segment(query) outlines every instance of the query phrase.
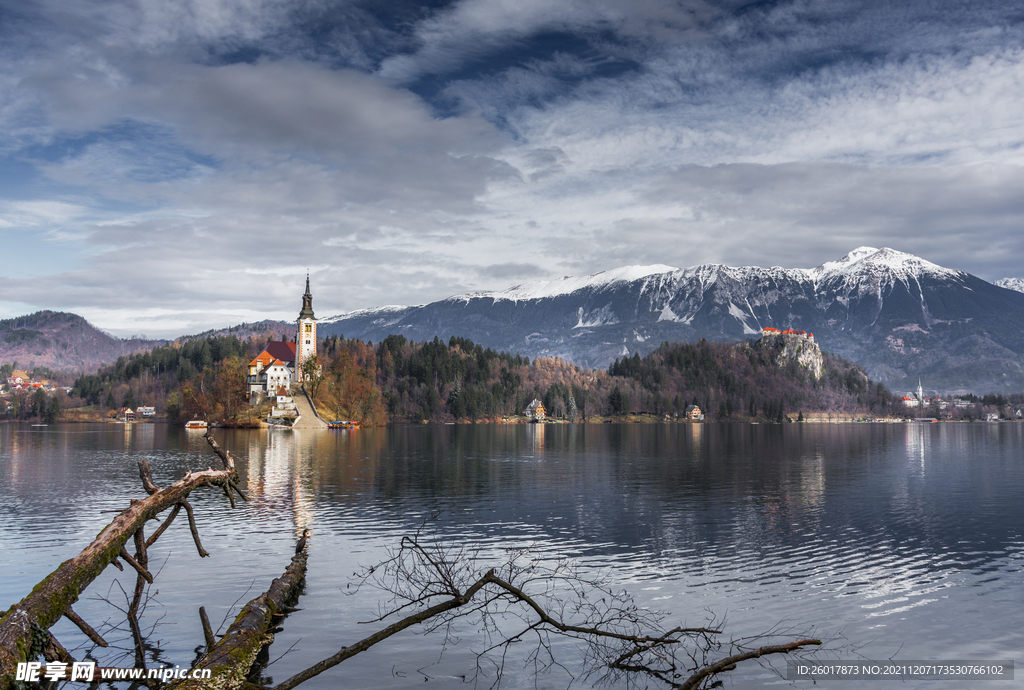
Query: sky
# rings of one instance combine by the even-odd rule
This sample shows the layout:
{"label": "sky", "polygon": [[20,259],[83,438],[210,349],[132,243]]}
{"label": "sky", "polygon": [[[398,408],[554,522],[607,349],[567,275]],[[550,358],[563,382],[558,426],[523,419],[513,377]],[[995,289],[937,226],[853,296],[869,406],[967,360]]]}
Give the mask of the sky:
{"label": "sky", "polygon": [[1024,11],[1019,2],[931,0],[878,1],[438,0],[431,2],[310,0],[0,0],[0,231],[6,256],[0,271],[0,319],[47,309],[77,313],[114,335],[168,338],[265,318],[295,320],[308,271],[318,318],[381,305],[427,303],[447,296],[636,265],[664,264],[681,268],[707,263],[812,268],[861,246],[890,247],[991,280],[1024,275]]}

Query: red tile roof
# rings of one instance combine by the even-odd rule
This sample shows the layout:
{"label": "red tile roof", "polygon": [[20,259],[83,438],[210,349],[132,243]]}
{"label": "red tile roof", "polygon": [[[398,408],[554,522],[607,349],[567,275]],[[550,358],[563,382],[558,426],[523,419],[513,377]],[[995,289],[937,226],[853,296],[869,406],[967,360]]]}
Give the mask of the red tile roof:
{"label": "red tile roof", "polygon": [[296,358],[296,350],[294,342],[273,341],[268,344],[265,351],[274,357],[287,363],[293,363]]}

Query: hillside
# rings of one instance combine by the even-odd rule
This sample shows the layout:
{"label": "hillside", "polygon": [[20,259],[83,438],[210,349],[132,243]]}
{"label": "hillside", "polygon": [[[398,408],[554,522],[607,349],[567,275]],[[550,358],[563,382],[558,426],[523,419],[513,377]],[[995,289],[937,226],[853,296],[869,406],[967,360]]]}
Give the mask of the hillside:
{"label": "hillside", "polygon": [[294,339],[296,326],[294,322],[286,322],[268,319],[253,323],[244,323],[234,326],[217,329],[212,329],[198,334],[181,336],[177,341],[198,340],[220,337],[234,337],[243,341],[251,338],[273,340]]}
{"label": "hillside", "polygon": [[63,312],[41,311],[28,315],[0,321],[0,362],[17,362],[22,368],[46,367],[56,371],[94,371],[103,365],[114,361],[119,357],[149,350],[158,345],[163,341],[134,339],[122,340],[106,334],[93,326],[80,316]]}

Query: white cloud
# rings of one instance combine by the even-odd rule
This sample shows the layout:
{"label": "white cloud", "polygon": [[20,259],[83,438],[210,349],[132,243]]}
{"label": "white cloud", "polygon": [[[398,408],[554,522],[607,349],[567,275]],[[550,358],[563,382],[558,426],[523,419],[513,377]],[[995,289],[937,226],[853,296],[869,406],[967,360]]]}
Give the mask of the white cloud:
{"label": "white cloud", "polygon": [[[260,315],[292,315],[306,269],[312,270],[318,315],[384,304],[420,303],[467,290],[497,289],[536,278],[591,273],[627,264],[723,262],[812,266],[862,244],[895,246],[991,278],[1013,275],[1024,250],[1019,237],[1024,58],[1016,28],[978,25],[957,33],[947,23],[973,18],[907,6],[884,11],[806,0],[744,9],[700,3],[465,0],[401,26],[368,28],[369,46],[352,27],[317,43],[293,16],[326,17],[329,10],[367,22],[350,4],[223,1],[95,3],[72,0],[35,9],[47,21],[0,49],[0,150],[37,174],[0,203],[0,230],[12,236],[31,233],[52,249],[55,268],[36,284],[0,278],[6,299],[87,314],[132,332],[136,323],[195,331]],[[436,80],[438,98],[459,98],[458,115],[441,117],[421,80]],[[534,39],[560,32],[579,40],[563,50],[539,48]],[[912,17],[904,40],[885,23],[903,15]],[[250,50],[244,62],[224,56]]]}

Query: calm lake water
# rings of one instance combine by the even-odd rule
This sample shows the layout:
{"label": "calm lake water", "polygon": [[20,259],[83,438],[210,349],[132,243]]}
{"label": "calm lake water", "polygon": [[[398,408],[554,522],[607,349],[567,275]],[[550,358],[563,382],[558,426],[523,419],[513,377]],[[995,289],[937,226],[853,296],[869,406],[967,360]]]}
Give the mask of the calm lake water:
{"label": "calm lake water", "polygon": [[[372,564],[434,511],[443,511],[430,530],[450,541],[481,547],[499,563],[509,548],[529,548],[540,559],[571,558],[633,592],[642,605],[663,609],[689,625],[703,624],[708,610],[727,617],[727,630],[738,637],[781,627],[801,635],[836,638],[818,658],[931,660],[1018,659],[1024,649],[1024,424],[795,425],[673,425],[552,425],[399,427],[342,432],[216,431],[218,442],[236,455],[250,502],[231,510],[222,494],[202,488],[192,496],[204,545],[212,557],[199,559],[182,516],[150,552],[151,567],[159,571],[143,622],[165,663],[189,666],[202,639],[197,610],[204,605],[216,627],[284,570],[302,526],[312,531],[306,592],[270,652],[277,661],[267,672],[278,682],[375,630],[357,622],[373,617],[381,597],[370,591],[347,597],[357,566]],[[188,470],[220,465],[201,435],[162,425],[0,426],[0,608],[17,601],[58,564],[81,550],[129,499],[143,497],[135,462],[148,459],[158,484],[166,486]],[[466,687],[458,677],[473,672],[473,651],[484,644],[472,629],[440,657],[443,639],[409,631],[305,684],[306,688],[373,688]],[[135,577],[109,568],[74,608],[96,627],[117,624]],[[750,662],[722,678],[728,689],[789,685],[765,665]],[[534,687],[530,674],[514,664],[504,680],[507,687]],[[971,687],[963,682],[917,681],[899,687],[939,689]],[[539,688],[566,688],[570,677],[560,671],[540,678]],[[62,622],[54,632],[70,649],[85,639]],[[825,688],[884,687],[886,682],[823,681]],[[107,638],[129,648],[126,632],[107,629]],[[983,688],[1021,687],[1019,681],[983,681]],[[572,670],[576,657],[570,644],[557,649]],[[785,674],[785,657],[768,661]]]}

